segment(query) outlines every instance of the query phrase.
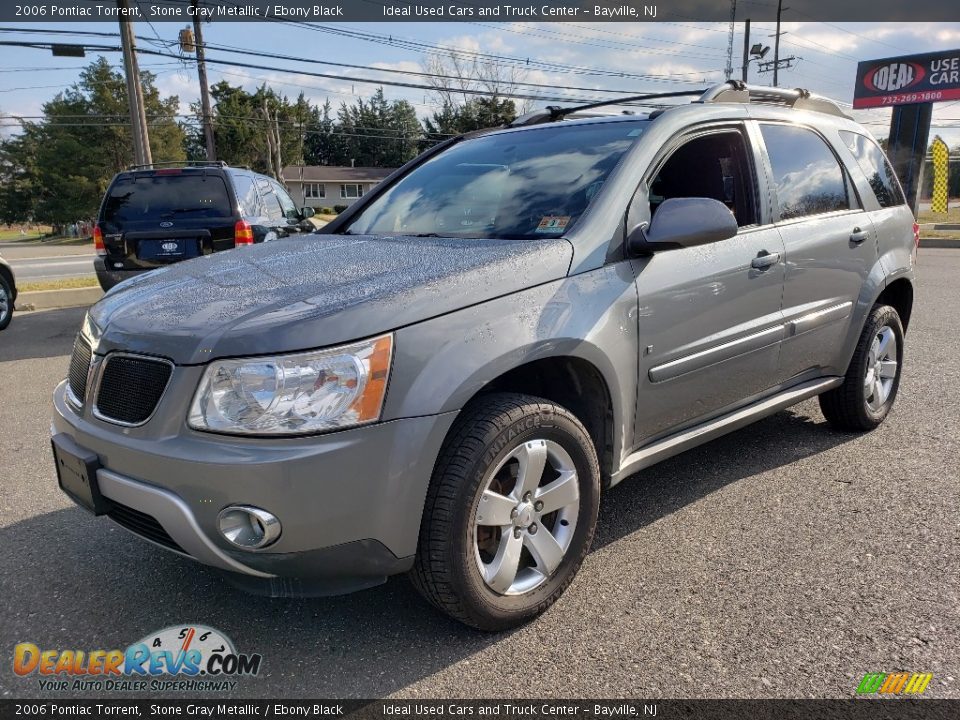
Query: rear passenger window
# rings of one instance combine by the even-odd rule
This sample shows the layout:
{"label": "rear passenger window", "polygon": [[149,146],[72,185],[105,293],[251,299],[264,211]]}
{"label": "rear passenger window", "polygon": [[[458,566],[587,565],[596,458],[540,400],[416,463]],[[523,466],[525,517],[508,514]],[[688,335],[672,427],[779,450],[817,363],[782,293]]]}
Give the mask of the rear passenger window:
{"label": "rear passenger window", "polygon": [[254,183],[252,179],[246,176],[236,174],[233,178],[241,214],[246,217],[256,217],[260,215],[259,208],[259,203]]}
{"label": "rear passenger window", "polygon": [[833,212],[850,208],[846,181],[843,169],[833,152],[822,138],[811,130],[797,126],[768,124],[760,126],[770,160],[778,199],[781,220]]}
{"label": "rear passenger window", "polygon": [[854,156],[859,166],[866,176],[871,187],[881,207],[890,207],[905,204],[906,201],[899,183],[891,166],[882,150],[873,139],[858,133],[847,131],[840,131],[841,138]]}

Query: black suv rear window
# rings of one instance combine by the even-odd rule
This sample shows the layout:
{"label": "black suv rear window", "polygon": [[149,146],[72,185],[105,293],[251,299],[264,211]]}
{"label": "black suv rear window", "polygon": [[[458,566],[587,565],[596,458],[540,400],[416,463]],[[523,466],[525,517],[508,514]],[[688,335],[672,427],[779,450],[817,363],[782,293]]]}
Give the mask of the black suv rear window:
{"label": "black suv rear window", "polygon": [[103,219],[108,222],[158,221],[175,218],[217,218],[230,217],[233,213],[223,178],[213,175],[171,174],[169,175],[135,176],[119,178],[111,187],[105,203]]}

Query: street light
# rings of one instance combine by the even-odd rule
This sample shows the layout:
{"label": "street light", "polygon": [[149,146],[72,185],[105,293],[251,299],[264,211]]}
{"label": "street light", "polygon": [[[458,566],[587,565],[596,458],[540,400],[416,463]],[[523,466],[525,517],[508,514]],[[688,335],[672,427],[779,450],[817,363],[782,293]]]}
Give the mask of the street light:
{"label": "street light", "polygon": [[750,48],[749,53],[751,57],[745,58],[742,74],[743,81],[746,82],[748,78],[749,63],[754,60],[759,61],[763,59],[770,51],[770,46],[763,46],[762,43],[756,43]]}

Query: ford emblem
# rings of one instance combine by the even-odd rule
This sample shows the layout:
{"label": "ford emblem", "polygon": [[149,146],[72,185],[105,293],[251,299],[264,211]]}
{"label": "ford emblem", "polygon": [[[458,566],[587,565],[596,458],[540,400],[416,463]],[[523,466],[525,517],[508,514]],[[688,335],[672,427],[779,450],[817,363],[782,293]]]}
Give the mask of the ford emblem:
{"label": "ford emblem", "polygon": [[163,228],[168,228],[173,227],[174,223],[169,221],[165,221],[160,223],[160,227]]}
{"label": "ford emblem", "polygon": [[165,251],[170,252],[174,251],[178,249],[178,243],[174,242],[166,242],[161,244],[161,248]]}

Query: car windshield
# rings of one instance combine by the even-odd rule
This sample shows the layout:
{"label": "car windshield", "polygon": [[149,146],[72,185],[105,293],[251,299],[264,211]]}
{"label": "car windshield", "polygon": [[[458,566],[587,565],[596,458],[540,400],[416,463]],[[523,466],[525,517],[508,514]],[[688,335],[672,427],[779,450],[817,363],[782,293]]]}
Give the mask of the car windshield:
{"label": "car windshield", "polygon": [[121,177],[112,185],[104,207],[104,221],[109,222],[162,221],[177,218],[219,218],[232,216],[232,210],[224,182],[220,176],[208,175],[171,174],[167,175]]}
{"label": "car windshield", "polygon": [[460,142],[412,170],[356,216],[345,231],[352,234],[434,235],[448,237],[517,239],[560,236],[571,229],[587,208],[615,166],[648,125],[648,120],[557,125],[517,132],[497,133]]}

